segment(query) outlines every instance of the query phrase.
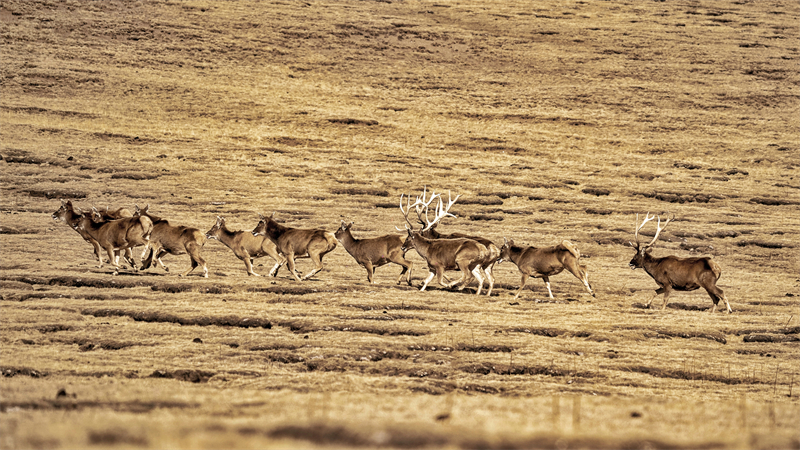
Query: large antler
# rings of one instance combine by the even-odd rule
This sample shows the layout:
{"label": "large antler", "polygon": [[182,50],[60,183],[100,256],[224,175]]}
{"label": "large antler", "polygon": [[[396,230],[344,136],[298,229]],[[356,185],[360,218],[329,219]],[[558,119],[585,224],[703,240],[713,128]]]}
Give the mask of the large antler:
{"label": "large antler", "polygon": [[639,226],[638,223],[638,213],[636,219],[637,227],[635,232],[635,236],[636,248],[639,248],[640,244],[638,237],[638,233],[645,224],[653,219],[657,219],[657,230],[653,238],[650,243],[646,244],[645,247],[650,247],[654,245],[658,238],[660,234],[666,227],[674,218],[674,214],[669,218],[666,221],[663,227],[660,224],[660,216],[652,215],[654,216],[650,216],[648,211],[645,218]]}
{"label": "large antler", "polygon": [[647,246],[648,247],[652,246],[657,240],[660,234],[666,227],[674,218],[674,214],[669,218],[667,219],[663,227],[660,226],[660,216],[658,216],[657,229],[657,230],[653,239]]}
{"label": "large antler", "polygon": [[[422,231],[425,231],[431,228],[435,225],[442,219],[448,216],[453,217],[457,217],[449,212],[450,209],[460,196],[459,194],[455,199],[452,199],[450,192],[448,192],[448,204],[445,208],[440,194],[433,194],[429,202],[425,205],[426,209],[425,219],[426,223],[425,229],[424,227]],[[437,196],[439,200],[436,209],[436,215],[433,221],[427,221],[427,207],[430,202]]]}
{"label": "large antler", "polygon": [[[408,230],[413,230],[414,226],[408,219],[408,215],[412,207],[416,207],[420,204],[420,200],[419,196],[414,204],[410,204],[410,196],[406,197],[406,210],[403,209],[403,198],[405,194],[401,194],[400,205],[399,205],[402,213],[407,224],[405,227]],[[398,227],[394,227],[400,231],[404,231]],[[419,208],[418,211],[418,217],[419,215]]]}

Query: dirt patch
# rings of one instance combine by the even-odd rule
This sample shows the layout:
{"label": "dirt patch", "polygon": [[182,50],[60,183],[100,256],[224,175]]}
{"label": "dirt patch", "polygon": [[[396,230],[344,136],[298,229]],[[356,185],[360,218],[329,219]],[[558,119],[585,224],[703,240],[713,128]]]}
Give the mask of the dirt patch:
{"label": "dirt patch", "polygon": [[478,214],[474,214],[476,215],[471,215],[467,218],[472,221],[500,221],[504,220],[504,217],[500,215]]}
{"label": "dirt patch", "polygon": [[796,326],[792,327],[788,327],[772,329],[767,329],[763,328],[753,329],[731,330],[730,333],[738,336],[746,334],[800,334],[800,326]]}
{"label": "dirt patch", "polygon": [[389,197],[389,192],[385,190],[373,188],[338,188],[334,189],[331,189],[330,192],[337,195],[365,195],[383,197]]}
{"label": "dirt patch", "polygon": [[597,188],[587,187],[582,190],[583,193],[596,196],[606,196],[610,195],[610,190],[602,188]]}
{"label": "dirt patch", "polygon": [[43,197],[49,199],[83,199],[89,196],[87,192],[76,189],[62,188],[43,189],[37,188],[29,188],[21,191],[33,197]]}
{"label": "dirt patch", "polygon": [[727,345],[727,341],[725,337],[722,333],[714,332],[694,332],[667,330],[655,330],[657,331],[643,333],[646,338],[667,338],[678,337],[686,339],[693,338],[699,338],[711,340]]}
{"label": "dirt patch", "polygon": [[561,329],[549,328],[513,328],[508,330],[508,332],[526,333],[540,336],[551,337],[557,337],[561,336],[570,337],[587,337],[591,336],[591,332],[585,331],[570,331]]}
{"label": "dirt patch", "polygon": [[765,334],[751,334],[743,337],[743,342],[749,343],[758,342],[776,343],[787,342],[800,342],[800,337],[798,336],[777,335]]}
{"label": "dirt patch", "polygon": [[751,204],[752,203],[771,206],[779,206],[796,205],[800,205],[800,201],[792,200],[784,198],[773,198],[759,197],[755,197],[750,199]]}
{"label": "dirt patch", "polygon": [[467,198],[461,198],[458,203],[462,205],[479,205],[490,206],[503,205],[503,201],[500,197],[482,196],[481,197]]}
{"label": "dirt patch", "polygon": [[499,364],[487,362],[477,363],[460,366],[458,370],[467,373],[489,375],[487,374],[506,375],[542,375],[554,377],[562,377],[567,376],[585,378],[594,378],[599,375],[586,371],[567,370],[552,366],[534,366]]}
{"label": "dirt patch", "polygon": [[225,326],[247,328],[264,328],[268,329],[272,328],[272,324],[269,320],[257,318],[245,318],[233,315],[223,316],[213,316],[181,317],[169,314],[158,312],[134,311],[115,309],[85,309],[80,312],[84,315],[89,315],[97,317],[106,317],[123,316],[130,317],[136,321],[149,322],[154,322],[175,323],[183,325],[208,326]]}
{"label": "dirt patch", "polygon": [[633,193],[633,195],[639,195],[646,198],[650,198],[666,202],[683,204],[684,203],[707,203],[713,200],[722,200],[728,197],[718,194],[694,193],[664,192],[641,192],[639,193]]}
{"label": "dirt patch", "polygon": [[758,240],[748,240],[737,242],[736,245],[740,247],[752,246],[771,249],[794,248],[794,245],[787,243],[766,241],[756,239]]}
{"label": "dirt patch", "polygon": [[367,119],[342,118],[341,118],[332,118],[327,121],[334,124],[350,125],[375,126],[380,124],[377,120]]}
{"label": "dirt patch", "polygon": [[160,402],[141,402],[137,401],[129,402],[109,402],[87,401],[80,401],[70,398],[60,400],[50,400],[23,402],[0,402],[0,412],[5,412],[12,408],[26,410],[70,410],[103,409],[121,412],[142,413],[148,412],[160,408],[174,408],[181,409],[198,407],[198,404],[190,403],[164,401]]}
{"label": "dirt patch", "polygon": [[[718,382],[731,385],[735,384],[752,383],[761,383],[761,381],[748,379],[747,380],[739,378],[723,376],[724,375],[697,372],[689,370],[677,369],[668,369],[645,366],[627,366],[620,369],[627,371],[647,374],[655,377],[686,380],[698,380]],[[769,383],[767,380],[763,383]]]}
{"label": "dirt patch", "polygon": [[111,175],[111,179],[119,179],[142,180],[151,180],[159,178],[161,174],[148,173],[140,172],[123,172],[121,173],[115,173]]}
{"label": "dirt patch", "polygon": [[151,378],[166,378],[175,379],[181,381],[186,381],[194,383],[205,383],[217,373],[213,372],[203,371],[191,369],[183,369],[172,371],[162,370],[156,370],[148,376]]}
{"label": "dirt patch", "polygon": [[0,372],[3,377],[13,377],[19,375],[28,376],[34,378],[40,378],[48,376],[48,373],[34,369],[24,367],[20,368],[14,367],[4,367],[0,368]]}
{"label": "dirt patch", "polygon": [[385,336],[421,336],[429,334],[429,331],[406,329],[380,327],[374,327],[359,325],[336,324],[320,325],[302,321],[284,321],[282,322],[276,322],[274,325],[288,327],[292,332],[299,333],[304,333],[322,331],[360,332]]}

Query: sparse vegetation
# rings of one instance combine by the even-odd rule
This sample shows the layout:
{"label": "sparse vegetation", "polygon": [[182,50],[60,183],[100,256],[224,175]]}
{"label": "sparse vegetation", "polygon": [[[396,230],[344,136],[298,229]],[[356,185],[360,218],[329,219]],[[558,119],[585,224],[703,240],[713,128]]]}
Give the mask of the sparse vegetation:
{"label": "sparse vegetation", "polygon": [[[276,2],[6,0],[0,6],[0,249],[0,448],[265,448],[270,447],[513,448],[799,448],[800,444],[800,284],[797,251],[800,240],[800,72],[800,6],[795,2],[394,1]],[[169,256],[173,272],[97,269],[90,244],[50,215],[68,198],[83,209],[149,204],[171,223],[206,230],[222,215],[234,230],[252,230],[260,215],[274,212],[285,227],[334,231],[343,220],[357,222],[359,239],[394,233],[404,222],[398,207],[400,193],[419,193],[423,185],[462,195],[443,228],[543,248],[567,239],[579,249],[598,297],[593,299],[569,274],[555,276],[554,300],[540,281],[513,300],[520,278],[514,265],[498,265],[491,298],[420,285],[427,271],[414,270],[413,286],[396,285],[397,266],[380,267],[373,286],[343,247],[327,254],[323,273],[299,283],[287,272],[271,277],[247,277],[233,252],[214,240],[202,247],[210,275],[176,276],[190,267],[189,258]],[[676,214],[653,255],[713,256],[734,314],[712,313],[705,291],[674,292],[665,311],[644,308],[657,286],[645,273],[628,269],[636,213]],[[254,270],[266,274],[274,261],[261,258]],[[418,269],[425,265],[413,250],[406,254]],[[299,260],[303,274],[312,267],[308,259]]]}

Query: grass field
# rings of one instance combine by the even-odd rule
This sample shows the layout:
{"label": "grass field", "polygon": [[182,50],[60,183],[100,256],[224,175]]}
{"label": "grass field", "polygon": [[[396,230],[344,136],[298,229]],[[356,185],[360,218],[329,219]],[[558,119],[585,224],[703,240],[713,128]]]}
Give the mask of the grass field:
{"label": "grass field", "polygon": [[[800,72],[800,5],[791,1],[569,1],[172,1],[102,2],[5,0],[0,6],[0,168],[0,370],[0,448],[284,448],[289,447],[488,448],[800,448],[800,263]],[[511,262],[495,267],[497,282],[491,298],[432,286],[418,291],[428,270],[412,249],[413,287],[395,284],[400,266],[380,267],[374,285],[341,246],[324,258],[325,270],[299,284],[283,268],[277,277],[247,277],[244,264],[224,245],[211,239],[203,246],[210,277],[176,275],[190,266],[187,256],[166,256],[171,272],[98,269],[89,244],[51,215],[65,198],[82,208],[150,206],[150,212],[205,232],[223,215],[231,229],[252,230],[261,212],[293,227],[334,229],[347,220],[358,238],[394,233],[405,223],[398,207],[401,194],[419,195],[424,187],[461,196],[438,231],[459,231],[543,248],[567,239],[579,248],[597,297],[568,272],[551,278],[554,300],[538,278],[515,300],[520,274]],[[708,312],[712,304],[704,290],[673,293],[666,310],[644,308],[657,285],[643,270],[629,270],[636,213],[675,214],[653,254],[710,255],[723,268],[720,283],[735,312]],[[274,261],[257,258],[255,271],[266,276]]]}

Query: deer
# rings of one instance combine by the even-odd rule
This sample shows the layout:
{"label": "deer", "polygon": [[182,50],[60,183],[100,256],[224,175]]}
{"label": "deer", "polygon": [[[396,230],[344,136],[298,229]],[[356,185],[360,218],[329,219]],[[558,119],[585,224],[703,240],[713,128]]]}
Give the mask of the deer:
{"label": "deer", "polygon": [[276,262],[275,266],[270,270],[269,275],[276,278],[279,269],[286,261],[284,257],[280,255],[274,243],[267,238],[256,236],[249,232],[244,230],[232,231],[227,228],[224,217],[217,216],[216,222],[212,227],[204,236],[208,239],[213,239],[217,240],[232,250],[235,256],[244,262],[248,276],[262,276],[253,270],[253,259],[269,255]]}
{"label": "deer", "polygon": [[[441,196],[432,191],[431,198],[426,200],[426,189],[422,197],[417,199],[414,204],[410,204],[410,197],[406,202],[406,210],[403,209],[403,194],[400,200],[400,209],[404,216],[406,224],[407,237],[401,248],[405,251],[413,247],[428,265],[429,275],[425,280],[420,291],[424,291],[432,279],[436,276],[438,284],[445,288],[450,288],[457,285],[461,291],[471,279],[470,274],[476,278],[479,285],[475,295],[480,295],[484,279],[481,275],[481,264],[487,259],[489,252],[486,246],[472,239],[465,238],[447,239],[432,239],[424,237],[424,233],[429,230],[445,216],[450,215],[449,210],[460,195],[454,200],[449,197],[449,205],[444,208]],[[407,216],[413,206],[417,212],[418,217],[422,220],[422,211],[426,212],[424,224],[416,231]],[[443,280],[445,271],[459,269],[462,274],[461,278],[455,281],[447,282]],[[435,217],[431,222],[427,218],[427,209],[433,200],[438,198]]]}
{"label": "deer", "polygon": [[[113,275],[118,275],[120,267],[119,262],[119,254],[140,245],[144,245],[143,255],[148,251],[150,243],[150,236],[153,230],[153,223],[149,218],[142,216],[103,221],[98,211],[94,208],[92,218],[82,214],[74,228],[80,233],[85,232],[98,243],[101,248],[106,249],[110,262],[115,268]],[[134,271],[139,270],[133,261],[129,259]],[[102,268],[103,263],[101,259],[98,268]]]}
{"label": "deer", "polygon": [[[650,308],[652,301],[660,294],[664,293],[664,299],[661,310],[665,309],[670,295],[673,290],[680,291],[692,291],[703,287],[714,302],[710,312],[715,313],[720,299],[724,301],[728,313],[732,313],[731,307],[723,291],[716,284],[721,275],[721,267],[710,257],[695,257],[683,258],[672,255],[658,258],[652,256],[651,251],[660,234],[673,219],[674,215],[668,217],[662,228],[660,216],[650,216],[648,212],[640,225],[637,213],[636,217],[635,244],[628,242],[637,252],[629,264],[632,270],[642,268],[659,286],[654,296],[647,302],[646,307]],[[646,223],[657,218],[656,231],[651,242],[643,246],[639,243],[638,233]]]}
{"label": "deer", "polygon": [[[485,274],[489,285],[488,290],[486,295],[490,297],[492,292],[495,280],[493,273],[494,266],[500,256],[500,250],[491,240],[478,236],[469,235],[462,233],[441,234],[436,229],[439,223],[437,222],[421,234],[428,239],[451,239],[466,238],[474,240],[486,246],[489,252],[488,256],[481,264],[482,269]],[[418,213],[418,220],[423,225],[426,223]],[[447,216],[456,217],[448,213]]]}
{"label": "deer", "polygon": [[205,259],[201,256],[201,251],[206,241],[206,236],[199,229],[182,226],[173,226],[167,220],[149,213],[149,204],[142,209],[136,204],[134,214],[148,217],[153,223],[153,230],[150,241],[151,247],[147,258],[143,260],[141,270],[147,270],[153,263],[154,258],[165,271],[169,273],[169,268],[164,264],[161,258],[167,254],[178,255],[188,254],[191,261],[191,268],[178,275],[182,277],[187,276],[198,266],[202,266],[204,278],[208,278],[208,270]]}
{"label": "deer", "polygon": [[[286,227],[274,221],[275,211],[269,218],[259,214],[260,220],[256,227],[252,232],[253,236],[267,236],[275,245],[279,254],[285,259],[290,272],[297,281],[305,281],[323,269],[322,258],[328,253],[334,250],[338,244],[334,233],[321,229],[303,229]],[[301,279],[295,268],[295,258],[309,256],[315,266]]]}
{"label": "deer", "polygon": [[[50,216],[56,221],[62,221],[78,232],[82,238],[93,246],[95,256],[98,262],[102,262],[101,248],[98,242],[93,238],[84,230],[79,230],[76,228],[80,220],[83,216],[83,212],[78,208],[77,212],[71,201],[67,200],[66,203],[62,198],[60,208]],[[108,220],[123,218],[132,216],[131,212],[121,208],[115,211],[107,212]],[[132,255],[129,248],[126,252],[125,258],[132,262]],[[127,217],[123,214],[127,212]]]}
{"label": "deer", "polygon": [[403,244],[403,237],[396,235],[384,235],[376,238],[358,239],[354,238],[351,231],[354,222],[346,224],[343,220],[334,235],[350,255],[355,259],[357,263],[366,269],[368,282],[374,284],[374,273],[376,268],[393,262],[403,267],[396,284],[401,284],[404,274],[407,274],[407,282],[410,287],[413,263],[405,259],[405,252],[402,248]]}
{"label": "deer", "polygon": [[571,273],[582,282],[590,294],[595,298],[595,293],[590,285],[585,267],[580,262],[580,252],[571,242],[564,240],[559,244],[551,247],[539,248],[530,246],[524,247],[515,246],[513,241],[504,237],[504,243],[500,250],[499,264],[506,261],[511,261],[517,266],[522,275],[520,287],[516,293],[514,300],[519,297],[529,277],[542,278],[548,290],[549,298],[553,299],[549,278],[560,273],[565,269]]}

